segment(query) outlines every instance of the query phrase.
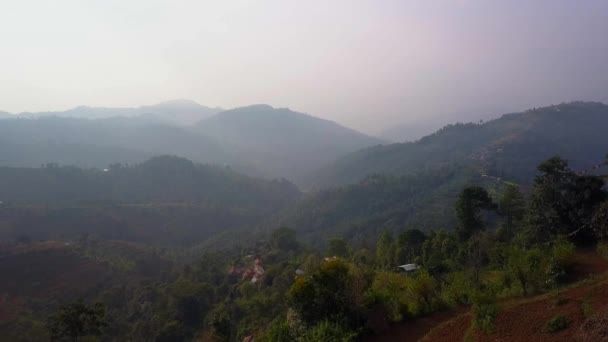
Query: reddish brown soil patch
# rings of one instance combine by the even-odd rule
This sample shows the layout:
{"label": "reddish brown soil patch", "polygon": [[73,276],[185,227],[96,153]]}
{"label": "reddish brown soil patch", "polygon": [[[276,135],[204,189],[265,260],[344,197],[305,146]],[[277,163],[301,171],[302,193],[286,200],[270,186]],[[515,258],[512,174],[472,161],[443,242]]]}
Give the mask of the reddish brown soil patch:
{"label": "reddish brown soil patch", "polygon": [[[492,342],[523,341],[576,341],[580,334],[580,327],[586,321],[585,312],[585,305],[591,313],[603,309],[608,299],[608,283],[604,282],[583,284],[577,287],[533,298],[513,300],[502,305],[501,310],[495,322],[495,332],[489,335],[478,333],[474,336],[476,341]],[[423,341],[462,341],[471,323],[471,318],[469,314],[462,314],[434,329],[424,337]],[[545,331],[545,326],[550,319],[558,315],[565,316],[570,322],[568,329],[555,333],[549,333]]]}
{"label": "reddish brown soil patch", "polygon": [[471,324],[471,318],[470,314],[466,313],[460,315],[453,319],[448,321],[432,330],[426,335],[420,341],[437,342],[445,342],[462,341],[465,335]]}
{"label": "reddish brown soil patch", "polygon": [[377,335],[370,336],[364,339],[364,341],[374,342],[409,341],[417,341],[430,331],[434,327],[442,323],[447,321],[461,313],[465,312],[467,308],[461,308],[463,309],[436,312],[426,316],[410,320],[408,320],[392,325],[387,332]]}

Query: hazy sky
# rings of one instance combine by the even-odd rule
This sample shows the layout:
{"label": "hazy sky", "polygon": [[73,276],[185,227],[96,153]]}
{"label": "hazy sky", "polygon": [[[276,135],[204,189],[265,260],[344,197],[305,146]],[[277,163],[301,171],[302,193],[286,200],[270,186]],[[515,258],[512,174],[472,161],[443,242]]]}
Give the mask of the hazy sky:
{"label": "hazy sky", "polygon": [[502,0],[418,0],[305,0],[206,1],[152,0],[0,0],[0,109],[13,112],[26,111],[61,110],[83,104],[97,106],[133,106],[177,98],[189,98],[210,106],[232,107],[258,103],[290,108],[333,120],[367,132],[374,132],[394,124],[440,117],[452,121],[459,118],[483,116],[576,99],[608,101],[608,0]]}

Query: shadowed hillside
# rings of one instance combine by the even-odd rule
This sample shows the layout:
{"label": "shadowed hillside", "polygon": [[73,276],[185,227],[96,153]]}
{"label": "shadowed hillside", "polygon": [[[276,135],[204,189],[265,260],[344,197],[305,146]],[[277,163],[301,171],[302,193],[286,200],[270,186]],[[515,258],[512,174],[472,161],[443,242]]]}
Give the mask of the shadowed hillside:
{"label": "shadowed hillside", "polygon": [[456,162],[473,160],[482,164],[484,172],[490,175],[525,181],[530,181],[533,175],[532,171],[539,162],[553,155],[559,155],[568,160],[574,169],[586,168],[598,162],[606,153],[608,146],[608,135],[604,133],[608,125],[608,106],[600,103],[574,102],[530,110],[522,113],[507,114],[498,119],[479,124],[472,123],[449,125],[430,135],[415,142],[372,147],[350,154],[318,172],[309,182],[321,187],[355,182],[372,173],[393,173],[397,174],[410,173],[430,168],[436,168]]}

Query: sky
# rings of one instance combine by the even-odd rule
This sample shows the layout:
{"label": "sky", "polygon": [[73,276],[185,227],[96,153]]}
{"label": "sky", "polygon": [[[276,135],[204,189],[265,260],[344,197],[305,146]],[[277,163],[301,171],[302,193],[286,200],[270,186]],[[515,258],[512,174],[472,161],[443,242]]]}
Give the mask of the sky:
{"label": "sky", "polygon": [[439,120],[448,122],[485,117],[573,100],[608,101],[608,0],[567,1],[559,0],[330,0],[227,0],[223,1],[187,0],[0,0],[0,109],[8,112],[62,110],[81,105],[119,107],[151,104],[177,98],[189,98],[207,106],[229,108],[260,103],[289,108],[335,121],[365,132],[374,133],[395,125]]}

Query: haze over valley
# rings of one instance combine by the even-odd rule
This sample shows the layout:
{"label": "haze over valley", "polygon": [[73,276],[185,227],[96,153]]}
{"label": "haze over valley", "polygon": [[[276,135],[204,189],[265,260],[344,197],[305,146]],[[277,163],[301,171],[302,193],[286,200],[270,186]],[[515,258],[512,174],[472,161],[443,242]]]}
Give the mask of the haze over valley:
{"label": "haze over valley", "polygon": [[224,2],[150,0],[46,2],[27,0],[5,4],[0,12],[0,172],[0,341],[308,342],[403,341],[608,341],[608,89],[607,2],[439,0],[234,1]]}

